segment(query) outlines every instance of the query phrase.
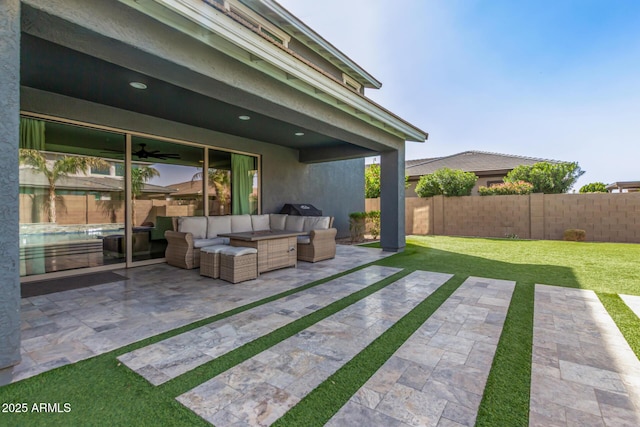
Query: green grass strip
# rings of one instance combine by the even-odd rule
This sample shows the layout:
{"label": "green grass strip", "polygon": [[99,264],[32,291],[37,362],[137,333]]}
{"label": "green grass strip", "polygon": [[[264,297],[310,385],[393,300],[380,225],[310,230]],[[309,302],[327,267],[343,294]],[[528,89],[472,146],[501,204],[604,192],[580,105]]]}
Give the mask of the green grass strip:
{"label": "green grass strip", "polygon": [[198,367],[160,386],[165,393],[175,396],[182,394],[204,382],[203,379],[213,378],[228,369],[252,357],[324,319],[340,311],[409,274],[407,271],[400,271],[388,277],[301,318],[277,329],[270,333],[261,337]]}
{"label": "green grass strip", "polygon": [[454,276],[431,295],[420,303],[368,346],[316,388],[276,422],[272,426],[320,426],[325,424],[351,397],[436,310],[463,282],[466,277]]}
{"label": "green grass strip", "polygon": [[618,294],[602,293],[597,293],[600,300],[617,325],[623,335],[638,358],[640,359],[640,319],[625,303]]}
{"label": "green grass strip", "polygon": [[476,420],[476,426],[528,426],[529,412],[532,348],[533,334],[533,318],[535,291],[533,283],[518,283],[515,288],[512,299],[487,382]]}

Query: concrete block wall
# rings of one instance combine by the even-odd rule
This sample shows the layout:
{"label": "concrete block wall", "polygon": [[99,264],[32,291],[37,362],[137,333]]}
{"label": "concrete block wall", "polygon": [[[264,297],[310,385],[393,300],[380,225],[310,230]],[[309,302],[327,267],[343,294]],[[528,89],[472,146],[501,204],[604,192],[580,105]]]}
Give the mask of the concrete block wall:
{"label": "concrete block wall", "polygon": [[[406,198],[406,235],[442,235],[488,237],[504,237],[512,235],[527,239],[562,240],[564,231],[571,228],[585,229],[587,241],[604,242],[640,243],[640,193],[600,193],[596,194],[533,194],[526,196],[481,196],[458,197]],[[367,211],[375,209],[377,199],[367,199]]]}

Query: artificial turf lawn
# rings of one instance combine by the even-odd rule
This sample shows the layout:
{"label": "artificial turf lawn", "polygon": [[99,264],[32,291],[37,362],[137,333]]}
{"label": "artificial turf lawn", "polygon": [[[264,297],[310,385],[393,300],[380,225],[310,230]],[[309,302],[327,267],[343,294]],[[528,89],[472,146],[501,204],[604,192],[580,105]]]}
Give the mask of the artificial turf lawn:
{"label": "artificial turf lawn", "polygon": [[[640,321],[615,294],[640,295],[640,272],[636,264],[640,256],[640,245],[622,244],[432,237],[410,237],[406,251],[375,263],[406,269],[402,273],[371,286],[379,288],[414,270],[426,270],[455,274],[453,278],[343,367],[279,421],[280,425],[316,425],[330,417],[377,368],[468,276],[515,280],[517,284],[477,419],[477,425],[527,425],[529,396],[534,284],[539,283],[595,290],[636,353],[640,355]],[[270,346],[340,308],[339,304],[312,317],[301,319],[200,368],[158,387],[153,387],[144,379],[118,363],[116,356],[159,340],[244,310],[247,306],[235,310],[85,361],[63,367],[11,385],[0,387],[0,402],[71,402],[72,412],[67,414],[0,414],[0,425],[208,425],[174,400],[177,395]],[[270,301],[276,297],[254,303],[251,307]]]}

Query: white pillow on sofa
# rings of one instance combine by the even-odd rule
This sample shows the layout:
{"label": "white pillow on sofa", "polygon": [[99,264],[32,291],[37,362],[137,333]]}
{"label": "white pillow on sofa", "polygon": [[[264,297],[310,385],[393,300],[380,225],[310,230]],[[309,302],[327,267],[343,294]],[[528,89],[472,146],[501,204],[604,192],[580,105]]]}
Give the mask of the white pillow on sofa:
{"label": "white pillow on sofa", "polygon": [[191,233],[194,239],[202,239],[206,237],[207,233],[207,218],[202,216],[195,216],[191,217],[182,217],[178,218],[178,232]]}
{"label": "white pillow on sofa", "polygon": [[270,230],[270,220],[269,215],[266,214],[262,215],[251,215],[251,220],[253,231],[266,231]]}
{"label": "white pillow on sofa", "polygon": [[316,217],[306,216],[304,222],[303,231],[307,232],[313,230],[320,230],[318,229],[324,230],[329,228],[330,217]]}
{"label": "white pillow on sofa", "polygon": [[231,217],[227,215],[225,216],[211,216],[207,217],[208,224],[207,225],[207,239],[217,238],[218,234],[225,233],[231,233]]}
{"label": "white pillow on sofa", "polygon": [[302,232],[304,227],[304,223],[305,217],[301,216],[298,216],[288,215],[285,222],[285,230],[289,231],[298,232]]}

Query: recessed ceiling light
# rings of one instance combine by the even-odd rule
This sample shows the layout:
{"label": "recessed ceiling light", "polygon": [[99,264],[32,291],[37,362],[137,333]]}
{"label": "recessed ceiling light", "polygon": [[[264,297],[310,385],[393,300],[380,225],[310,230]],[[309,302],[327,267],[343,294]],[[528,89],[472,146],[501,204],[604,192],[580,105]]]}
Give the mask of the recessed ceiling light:
{"label": "recessed ceiling light", "polygon": [[238,116],[238,119],[246,121],[246,120],[250,120],[250,116],[244,115],[240,115],[242,116]]}
{"label": "recessed ceiling light", "polygon": [[131,87],[142,90],[147,89],[147,85],[141,82],[135,82],[135,81],[129,83]]}
{"label": "recessed ceiling light", "polygon": [[297,136],[301,136],[305,135],[304,132],[297,132],[293,135]]}

